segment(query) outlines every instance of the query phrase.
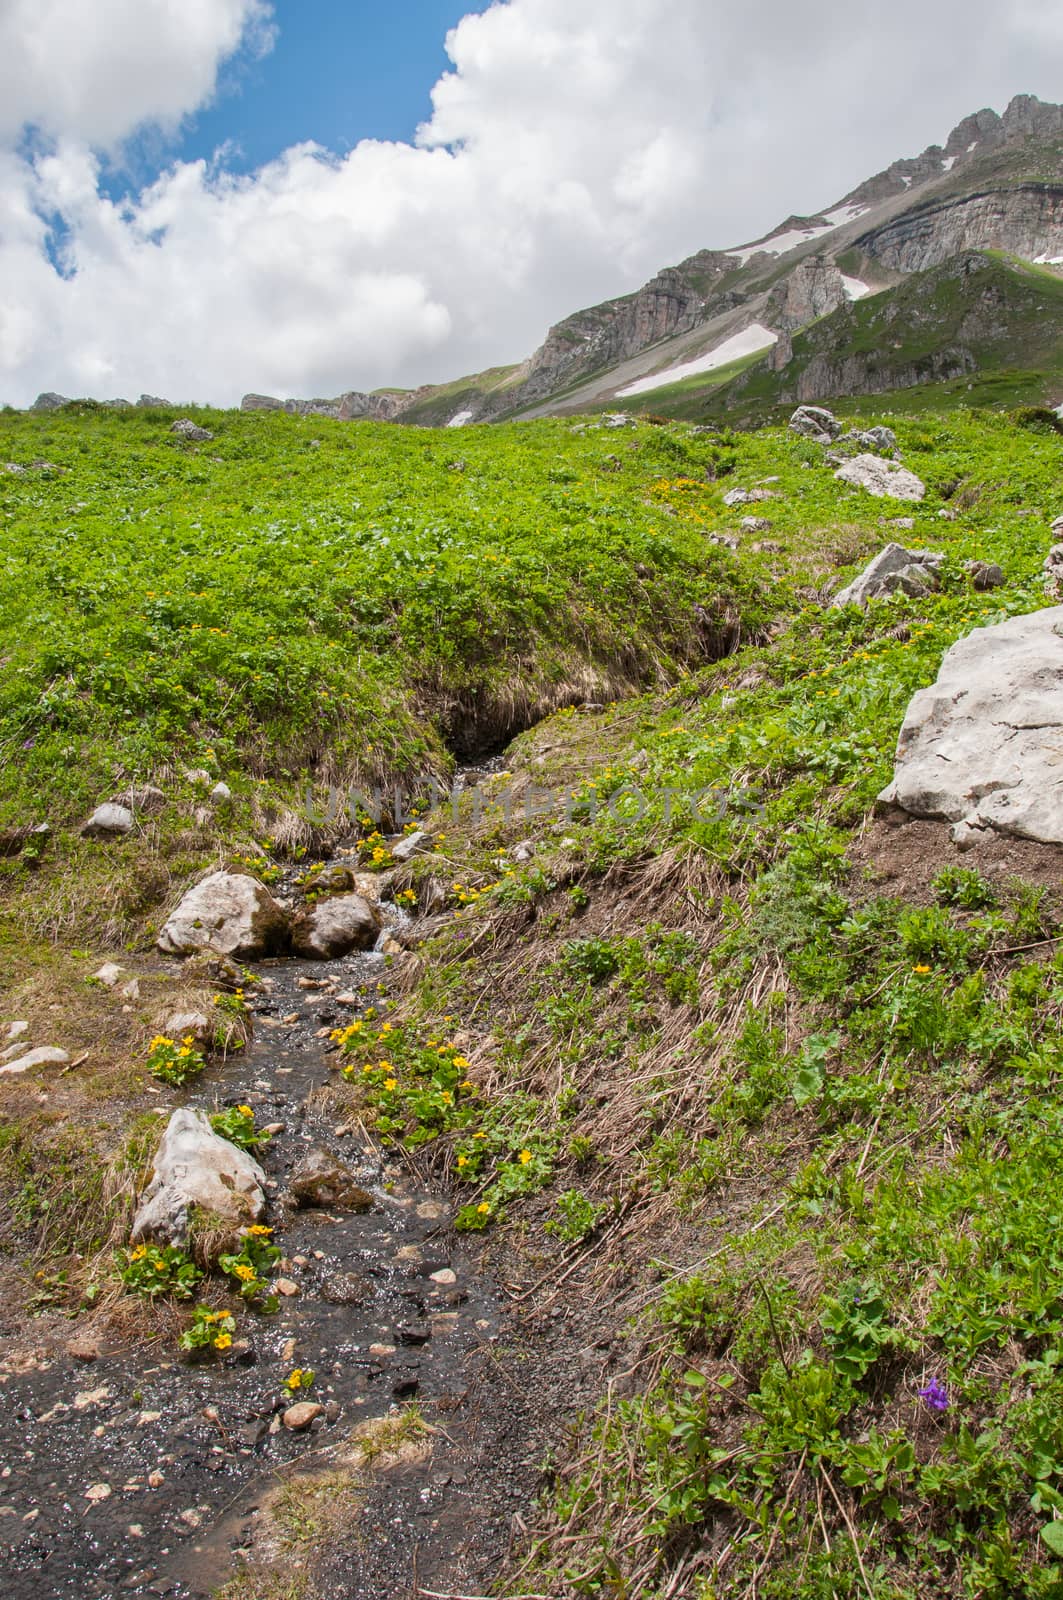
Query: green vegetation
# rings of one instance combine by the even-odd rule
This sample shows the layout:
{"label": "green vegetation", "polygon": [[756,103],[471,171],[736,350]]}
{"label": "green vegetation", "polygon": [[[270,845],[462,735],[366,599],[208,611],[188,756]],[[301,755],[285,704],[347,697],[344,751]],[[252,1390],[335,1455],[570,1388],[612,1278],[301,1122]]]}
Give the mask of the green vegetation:
{"label": "green vegetation", "polygon": [[[400,892],[451,908],[395,1014],[366,1016],[336,1034],[340,1061],[376,1132],[452,1182],[459,1222],[531,1283],[563,1264],[567,1294],[612,1300],[638,1351],[628,1386],[576,1425],[514,1567],[514,1593],[706,1600],[730,1592],[793,1600],[864,1594],[876,1600],[1048,1600],[1063,1585],[1063,1264],[1054,1199],[1063,1176],[1063,899],[1053,851],[953,858],[940,828],[894,831],[872,817],[911,693],[933,680],[945,649],[973,628],[1039,607],[1063,441],[1043,415],[974,413],[895,419],[902,456],[929,486],[925,504],[895,507],[837,483],[820,449],[785,432],[695,434],[681,423],[616,431],[549,422],[454,437],[313,422],[284,417],[214,418],[217,442],[195,453],[169,442],[164,419],[89,412],[0,420],[10,455],[53,453],[71,472],[2,479],[8,610],[1,736],[27,767],[4,766],[9,820],[48,816],[57,830],[41,861],[3,860],[5,953],[59,1033],[105,1001],[75,940],[100,931],[82,894],[129,895],[107,926],[137,953],[166,903],[208,859],[277,864],[299,836],[269,826],[306,785],[445,766],[447,742],[506,733],[553,709],[508,752],[513,776],[424,821],[434,849],[401,869]],[[112,1193],[95,1166],[85,1079],[48,1078],[48,1108],[5,1082],[0,1198],[58,1257],[77,1235],[49,1150],[64,1151],[79,1204]],[[822,605],[822,588],[882,546],[899,512],[915,520],[904,542],[944,553],[939,593],[837,612]],[[77,839],[73,827],[95,800],[154,777],[167,807],[116,845]],[[262,1310],[279,1249],[259,1227],[219,1259],[233,1289]],[[770,540],[746,534],[724,495],[764,487]],[[127,1069],[95,1088],[117,1124],[145,1110]],[[235,801],[193,826],[204,785],[184,764],[230,782]],[[1006,587],[977,594],[963,567],[972,556],[1002,564]],[[136,1013],[121,1036],[126,1061],[142,1062],[154,1023]],[[144,1257],[122,1263],[148,1283],[197,1266]],[[117,1144],[128,1190],[139,1170],[140,1135]],[[392,859],[363,817],[361,857],[381,867]],[[217,1114],[238,1141],[255,1136],[240,1107]],[[188,1330],[204,1351],[219,1338],[200,1307]],[[222,1021],[244,1022],[240,992],[214,1002]]]}

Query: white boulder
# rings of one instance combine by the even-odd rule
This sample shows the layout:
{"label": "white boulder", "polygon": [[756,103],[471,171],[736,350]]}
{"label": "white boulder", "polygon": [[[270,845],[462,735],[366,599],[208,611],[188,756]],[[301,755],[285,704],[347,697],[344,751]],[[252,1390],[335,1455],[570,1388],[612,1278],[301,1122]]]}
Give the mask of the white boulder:
{"label": "white boulder", "polygon": [[113,803],[106,803],[97,807],[93,814],[83,825],[81,829],[83,836],[91,838],[108,838],[121,836],[129,833],[134,825],[134,815],[126,806]]}
{"label": "white boulder", "polygon": [[840,466],[835,474],[836,479],[852,486],[862,488],[874,496],[914,502],[924,500],[926,487],[916,475],[896,462],[872,454],[859,454]]}
{"label": "white boulder", "polygon": [[70,1060],[69,1054],[61,1049],[49,1047],[38,1047],[0,1067],[0,1075],[20,1075],[38,1066],[49,1065],[66,1065]]}
{"label": "white boulder", "polygon": [[259,881],[247,875],[215,871],[187,892],[169,918],[158,936],[157,945],[166,954],[181,956],[206,948],[240,959],[256,959],[268,955],[285,953],[289,940],[289,924],[286,912]]}
{"label": "white boulder", "polygon": [[969,842],[975,830],[990,829],[1047,843],[1063,843],[1063,605],[976,630],[948,650],[934,685],[915,694],[908,708],[898,742],[894,781],[880,797],[916,817],[938,818],[967,827],[953,831],[957,841]]}
{"label": "white boulder", "polygon": [[798,407],[792,415],[789,424],[790,430],[817,443],[831,444],[842,432],[842,425],[829,410],[817,406],[803,405]]}
{"label": "white boulder", "polygon": [[214,1133],[205,1114],[185,1107],[172,1113],[155,1157],[153,1175],[133,1221],[131,1241],[151,1240],[183,1247],[188,1242],[190,1214],[195,1207],[237,1227],[258,1223],[265,1211],[265,1172],[248,1153]]}
{"label": "white boulder", "polygon": [[406,863],[415,855],[422,851],[429,849],[431,844],[430,836],[425,831],[416,831],[404,836],[398,843],[390,847],[392,856],[395,861],[401,863]]}

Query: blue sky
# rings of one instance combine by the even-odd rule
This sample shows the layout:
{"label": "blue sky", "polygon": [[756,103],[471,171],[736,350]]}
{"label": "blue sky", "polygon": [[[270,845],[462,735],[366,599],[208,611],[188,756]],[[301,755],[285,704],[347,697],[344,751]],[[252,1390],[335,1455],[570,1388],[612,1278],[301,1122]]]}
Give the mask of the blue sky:
{"label": "blue sky", "polygon": [[114,195],[136,186],[174,160],[208,159],[223,145],[227,146],[225,164],[230,171],[254,171],[292,145],[311,139],[341,156],[364,138],[411,141],[419,124],[431,115],[430,89],[450,66],[444,47],[446,33],[466,14],[487,10],[490,0],[403,0],[391,4],[359,0],[272,0],[277,42],[266,56],[254,60],[245,53],[223,67],[214,102],[187,120],[178,138],[168,141],[149,134],[126,149],[123,167],[108,174],[105,187]]}

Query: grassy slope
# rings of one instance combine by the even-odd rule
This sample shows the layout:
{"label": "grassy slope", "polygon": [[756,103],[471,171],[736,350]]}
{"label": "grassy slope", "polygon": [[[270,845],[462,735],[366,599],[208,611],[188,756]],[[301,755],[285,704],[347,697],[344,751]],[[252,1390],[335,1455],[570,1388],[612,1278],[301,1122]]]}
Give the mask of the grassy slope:
{"label": "grassy slope", "polygon": [[[950,262],[828,316],[795,336],[793,358],[784,372],[775,373],[763,362],[723,387],[705,382],[699,395],[692,386],[673,396],[662,391],[659,411],[691,420],[724,420],[739,426],[771,416],[811,363],[824,357],[837,365],[852,359],[864,364],[866,385],[879,391],[868,404],[930,411],[955,402],[970,405],[1043,403],[1063,389],[1063,280],[1054,272],[994,252],[985,252],[984,269],[969,279],[958,278]],[[945,384],[923,384],[909,393],[911,371],[931,376],[935,359],[951,350],[967,352],[977,364],[970,374]],[[829,401],[833,395],[829,383],[818,398]]]}
{"label": "grassy slope", "polygon": [[[309,429],[291,419],[218,419],[218,442],[194,457],[165,443],[159,421],[9,419],[4,453],[60,457],[72,477],[16,480],[20,538],[6,537],[11,602],[7,651],[41,694],[35,650],[78,644],[91,669],[92,723],[79,729],[72,799],[47,762],[14,794],[72,819],[116,756],[137,776],[153,776],[164,751],[209,761],[241,788],[267,716],[252,699],[231,737],[209,722],[183,746],[179,719],[127,733],[103,687],[158,672],[142,641],[146,561],[184,605],[217,586],[217,620],[189,613],[166,672],[198,649],[191,625],[240,627],[240,652],[264,637],[319,673],[308,692],[354,693],[356,677],[330,676],[329,637],[377,606],[386,578],[350,532],[365,525],[397,540],[466,538],[434,603],[456,626],[410,634],[372,686],[420,683],[426,670],[481,670],[446,642],[499,603],[486,557],[524,556],[509,626],[531,626],[521,607],[559,608],[586,581],[614,631],[670,630],[669,596],[729,593],[751,623],[768,611],[773,640],[596,717],[563,710],[513,748],[515,779],[563,790],[567,816],[439,817],[436,853],[409,871],[414,882],[435,878],[460,915],[425,954],[388,1051],[398,1086],[364,1091],[382,1134],[413,1136],[467,1200],[462,1219],[534,1279],[564,1260],[569,1294],[609,1296],[614,1324],[632,1316],[638,1363],[633,1387],[579,1431],[536,1518],[535,1558],[517,1591],[565,1595],[879,1597],[1052,1595],[1058,1574],[1037,1531],[1063,1503],[1063,1440],[1056,1352],[1063,1337],[1063,1273],[1053,1209],[1063,1145],[1063,969],[1055,953],[1063,906],[994,863],[942,877],[943,837],[900,851],[903,897],[886,880],[889,838],[866,825],[911,692],[932,679],[944,649],[976,624],[1041,604],[1037,576],[1058,507],[1060,440],[988,415],[898,422],[903,456],[930,486],[910,542],[946,551],[942,594],[840,615],[812,603],[825,577],[879,548],[894,507],[837,484],[816,446],[770,430],[726,442],[734,473],[706,482],[707,443],[681,428],[579,433],[559,423],[461,435],[465,474],[444,477],[455,440],[379,429]],[[120,1152],[111,1177],[134,1164],[147,1100],[136,1069],[151,1022],[146,1004],[114,1026],[84,977],[104,952],[69,948],[101,925],[68,887],[81,879],[125,893],[162,863],[169,896],[198,864],[254,832],[252,809],[189,838],[190,795],[177,783],[162,823],[129,845],[88,847],[61,831],[54,862],[9,865],[5,882],[5,963],[17,1012],[59,1005],[55,1043],[104,1042],[112,1061],[48,1083],[48,1107],[5,1109],[2,1202],[55,1253],[85,1233],[74,1207],[102,1198],[87,1152],[98,1137]],[[706,533],[739,529],[723,492],[768,478],[774,552],[744,539],[731,572],[718,569]],[[458,1018],[478,1093],[448,1098],[432,1089],[420,1043],[434,1038]],[[159,911],[150,896],[111,915],[114,937],[142,943]],[[963,558],[999,559],[1009,586],[985,597],[965,586]],[[206,671],[194,653],[200,687],[236,706],[229,656]],[[29,946],[14,930],[44,906],[59,941]],[[949,1410],[932,1413],[916,1392],[933,1377],[948,1388]],[[137,485],[152,507],[127,543],[130,497]],[[297,698],[276,728],[291,745],[307,711]],[[546,652],[570,645],[551,615],[536,638]],[[426,557],[417,543],[401,594],[416,596]],[[76,546],[69,537],[79,499],[94,509]],[[628,819],[619,791],[635,784],[646,798]],[[639,591],[659,574],[656,609],[643,613]],[[521,837],[535,844],[530,865],[509,854]],[[72,738],[39,719],[29,737]],[[1047,851],[1046,879],[1058,888],[1058,853]]]}
{"label": "grassy slope", "polygon": [[[440,856],[417,870],[446,882],[464,911],[433,948],[407,1006],[398,1092],[367,1096],[380,1116],[421,1136],[422,1078],[411,1040],[434,1033],[443,1012],[465,1023],[479,1105],[450,1113],[451,1131],[428,1147],[470,1198],[461,1219],[502,1253],[519,1252],[528,1281],[565,1269],[570,1299],[608,1298],[610,1328],[631,1317],[631,1344],[617,1366],[637,1376],[578,1429],[539,1511],[516,1593],[629,1596],[756,1594],[794,1600],[869,1593],[877,1600],[1058,1595],[1061,1571],[1039,1531],[1063,1505],[1063,1435],[1057,1349],[1063,1336],[1063,1264],[1053,1212],[1063,1146],[1063,914],[1059,851],[998,849],[958,858],[941,827],[867,825],[910,693],[932,680],[945,648],[976,625],[1043,604],[1038,575],[1057,506],[1061,443],[992,416],[899,423],[905,459],[932,485],[909,542],[947,553],[942,594],[838,615],[792,598],[777,641],[697,674],[667,697],[618,705],[597,719],[564,712],[514,747],[512,772],[561,789],[568,816],[441,819]],[[738,483],[776,476],[783,499],[766,506],[796,583],[844,555],[882,543],[882,505],[836,485],[813,448],[767,431],[739,443]],[[678,514],[725,523],[716,487],[669,484],[659,492]],[[985,597],[968,589],[961,562],[974,554],[1002,561],[1009,585]],[[602,799],[632,785],[645,797],[645,814],[621,822],[601,813]],[[735,796],[753,789],[764,811],[753,823]],[[508,856],[515,840],[533,838],[531,866]],[[937,1412],[919,1395],[935,1379],[948,1406]],[[709,789],[699,821],[683,797]],[[959,518],[938,520],[947,496]]]}

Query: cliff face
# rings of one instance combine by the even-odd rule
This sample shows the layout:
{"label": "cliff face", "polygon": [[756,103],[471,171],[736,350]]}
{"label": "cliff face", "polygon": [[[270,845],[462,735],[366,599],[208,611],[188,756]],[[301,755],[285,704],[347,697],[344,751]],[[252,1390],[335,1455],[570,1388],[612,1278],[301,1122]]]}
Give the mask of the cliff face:
{"label": "cliff face", "polygon": [[846,303],[847,297],[842,276],[836,264],[824,255],[810,257],[800,263],[770,294],[760,318],[768,327],[780,334],[789,333],[837,309]]}
{"label": "cliff face", "polygon": [[1030,185],[926,205],[861,236],[855,245],[890,270],[906,273],[925,271],[964,250],[998,248],[1029,259],[1063,257],[1063,186]]}

